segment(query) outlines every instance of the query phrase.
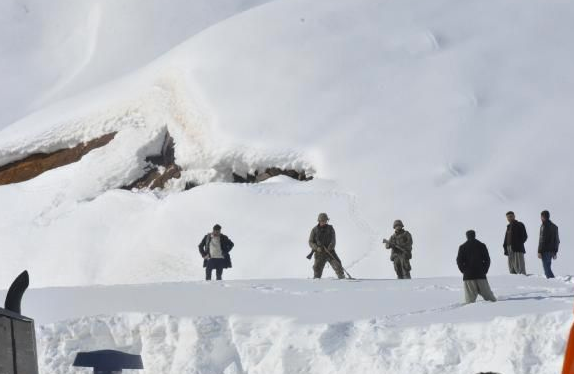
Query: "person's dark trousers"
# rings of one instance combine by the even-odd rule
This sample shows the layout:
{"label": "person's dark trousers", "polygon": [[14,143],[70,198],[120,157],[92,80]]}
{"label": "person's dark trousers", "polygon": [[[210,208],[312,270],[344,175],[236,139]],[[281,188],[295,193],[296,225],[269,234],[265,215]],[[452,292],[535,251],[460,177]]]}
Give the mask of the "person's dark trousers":
{"label": "person's dark trousers", "polygon": [[549,252],[542,252],[542,261],[545,274],[546,278],[553,278],[555,277],[551,269],[551,265],[554,254],[555,253]]}
{"label": "person's dark trousers", "polygon": [[211,280],[212,278],[212,272],[215,268],[216,272],[216,280],[222,280],[222,275],[223,271],[224,261],[223,259],[209,259],[207,263],[206,270],[206,280]]}

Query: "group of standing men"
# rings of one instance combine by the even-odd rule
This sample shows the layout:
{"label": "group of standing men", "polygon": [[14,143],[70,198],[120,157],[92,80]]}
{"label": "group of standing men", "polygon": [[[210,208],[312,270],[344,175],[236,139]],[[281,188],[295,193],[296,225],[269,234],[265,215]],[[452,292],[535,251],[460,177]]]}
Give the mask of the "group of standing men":
{"label": "group of standing men", "polygon": [[[504,249],[504,253],[508,258],[509,273],[514,274],[526,274],[526,269],[524,257],[525,253],[525,244],[528,238],[526,229],[523,223],[516,220],[514,212],[510,211],[506,215],[508,223],[503,245]],[[557,258],[557,254],[560,242],[558,228],[550,219],[550,212],[546,210],[541,213],[541,223],[538,247],[538,258],[542,260],[543,267],[546,278],[554,278],[551,266],[552,260]]]}
{"label": "group of standing men", "polygon": [[[490,265],[490,258],[486,245],[476,239],[476,234],[473,229],[466,232],[467,241],[460,246],[457,258],[457,264],[463,276],[465,288],[465,297],[467,302],[474,302],[479,294],[486,300],[496,301],[486,278]],[[313,266],[314,278],[321,278],[326,264],[330,264],[339,279],[345,278],[345,270],[340,259],[335,250],[336,242],[336,236],[335,229],[329,223],[329,216],[325,213],[320,213],[318,217],[318,224],[312,228],[308,242],[312,252],[306,258],[311,259],[314,255],[314,262]],[[216,276],[218,280],[222,279],[223,269],[231,267],[231,261],[229,253],[235,244],[227,237],[221,233],[221,225],[215,225],[212,232],[204,236],[199,246],[199,251],[204,261],[204,266],[206,270],[206,280],[211,280],[213,270],[216,270]],[[508,266],[511,274],[526,274],[526,270],[524,257],[525,251],[525,243],[528,237],[524,224],[516,220],[515,213],[511,211],[506,214],[508,222],[503,244],[504,253],[508,258]],[[393,224],[394,232],[389,239],[383,240],[385,247],[391,250],[390,259],[393,263],[398,279],[410,279],[413,240],[411,234],[405,229],[402,220],[395,220]],[[545,274],[548,279],[554,277],[551,267],[552,260],[556,259],[560,241],[557,227],[550,219],[549,211],[542,211],[541,216],[540,238],[538,248],[538,256],[542,261]]]}
{"label": "group of standing men", "polygon": [[[476,233],[471,229],[467,234],[467,242],[460,246],[457,258],[457,264],[463,275],[466,303],[475,302],[478,294],[488,301],[497,301],[491,290],[486,277],[490,266],[490,259],[486,245],[476,239]],[[503,244],[504,253],[508,258],[508,267],[511,274],[526,274],[526,270],[524,257],[525,251],[525,243],[528,237],[524,224],[516,220],[514,212],[510,211],[506,214],[508,222]],[[557,227],[550,219],[550,213],[546,210],[541,213],[541,223],[538,250],[538,256],[542,261],[545,274],[547,278],[555,278],[551,268],[551,260],[556,259],[560,241]]]}

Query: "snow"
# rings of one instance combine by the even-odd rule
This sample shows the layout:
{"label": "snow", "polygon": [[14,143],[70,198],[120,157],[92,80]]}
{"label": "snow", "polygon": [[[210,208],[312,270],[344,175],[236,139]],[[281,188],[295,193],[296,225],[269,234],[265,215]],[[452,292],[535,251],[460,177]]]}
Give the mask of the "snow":
{"label": "snow", "polygon": [[[297,253],[306,253],[306,238],[318,212],[329,212],[338,234],[340,254],[352,272],[368,277],[391,277],[393,273],[379,242],[391,234],[391,221],[401,217],[414,238],[414,276],[457,275],[453,259],[467,229],[473,228],[492,251],[494,275],[507,272],[501,246],[507,210],[514,210],[528,228],[527,271],[541,272],[536,250],[539,211],[549,209],[562,231],[562,248],[555,266],[557,274],[568,274],[573,260],[567,228],[573,223],[568,195],[572,182],[566,170],[570,159],[572,70],[566,57],[574,53],[568,38],[573,7],[565,2],[524,4],[510,0],[484,6],[482,2],[439,1],[417,6],[414,2],[328,1],[307,2],[294,0],[267,3],[213,24],[141,69],[122,78],[47,106],[1,131],[0,159],[3,164],[36,152],[48,152],[113,131],[120,131],[114,142],[82,160],[16,186],[0,186],[0,205],[10,207],[10,214],[0,217],[0,247],[11,267],[0,275],[3,284],[25,267],[37,275],[36,286],[133,283],[198,279],[202,264],[193,247],[215,222],[219,222],[238,244],[233,279],[308,276],[308,266]],[[145,157],[157,151],[158,140],[167,129],[175,138],[177,163],[183,167],[182,180],[172,182],[165,193],[130,194],[115,190],[140,173]],[[232,171],[242,174],[271,166],[306,170],[316,178],[313,182],[252,185],[228,185]],[[76,269],[65,273],[55,271],[62,256]],[[204,184],[199,188],[180,193],[186,182]],[[273,257],[265,268],[258,265],[262,257]],[[504,29],[511,21],[514,32]]]}
{"label": "snow", "polygon": [[3,83],[0,89],[0,129],[32,112],[57,101],[96,87],[101,84],[121,77],[143,66],[183,41],[209,27],[233,15],[265,3],[265,0],[197,0],[193,1],[179,0],[171,1],[167,7],[162,0],[126,0],[122,1],[104,0],[88,2],[79,2],[71,0],[55,0],[48,4],[40,0],[5,0],[0,5],[0,51],[3,57],[0,61],[0,74]]}
{"label": "snow", "polygon": [[[573,244],[568,232],[574,223],[571,174],[574,88],[573,3],[559,0],[434,1],[394,0],[278,0],[158,1],[67,1],[12,0],[0,2],[0,166],[38,152],[50,152],[117,131],[111,143],[88,154],[79,162],[52,170],[30,181],[0,187],[0,286],[5,288],[24,268],[30,271],[32,288],[23,309],[37,320],[43,373],[68,373],[73,351],[128,346],[143,356],[149,373],[331,373],[368,372],[465,373],[492,370],[503,373],[556,374],[560,365],[566,333],[571,323]],[[488,246],[492,260],[490,279],[500,302],[462,306],[461,280],[454,260],[466,230],[473,228]],[[337,232],[337,250],[346,268],[361,282],[310,281],[307,238],[319,212],[327,212]],[[119,189],[141,175],[146,156],[157,154],[167,130],[173,137],[183,178],[171,182],[165,190],[132,192]],[[205,284],[197,244],[216,222],[236,244],[225,282]],[[402,219],[414,237],[413,282],[397,282],[382,239],[390,236],[394,219]],[[509,209],[527,226],[526,265],[529,277],[509,276],[501,246]],[[545,281],[536,254],[540,211],[547,208],[560,229],[562,244],[553,268],[561,280]],[[249,174],[270,167],[304,170],[315,178],[307,183],[276,177],[259,184],[231,184],[231,173]],[[183,192],[186,181],[202,185]]]}
{"label": "snow", "polygon": [[556,373],[561,365],[565,343],[572,320],[571,306],[574,299],[574,284],[571,278],[548,280],[533,276],[491,276],[489,281],[499,301],[495,303],[480,301],[475,304],[463,304],[462,277],[405,280],[367,279],[354,281],[287,279],[176,283],[32,289],[24,296],[23,311],[36,319],[42,373],[67,373],[77,351],[113,348],[143,355],[145,373],[296,373],[401,372],[466,374],[489,370],[502,373]]}

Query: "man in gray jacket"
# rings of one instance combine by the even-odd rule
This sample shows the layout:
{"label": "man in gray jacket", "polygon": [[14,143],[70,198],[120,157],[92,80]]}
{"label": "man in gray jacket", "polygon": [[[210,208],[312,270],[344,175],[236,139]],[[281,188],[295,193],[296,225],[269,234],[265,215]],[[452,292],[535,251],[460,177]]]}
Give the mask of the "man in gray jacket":
{"label": "man in gray jacket", "polygon": [[384,239],[383,242],[386,248],[391,250],[390,260],[393,262],[395,271],[398,279],[411,279],[410,271],[411,271],[410,259],[412,258],[412,250],[413,240],[411,235],[408,231],[404,230],[404,226],[401,220],[395,220],[392,227],[395,229],[395,233],[391,236],[389,240]]}
{"label": "man in gray jacket", "polygon": [[313,267],[314,275],[314,279],[320,279],[326,264],[328,261],[340,280],[345,278],[341,262],[335,250],[336,240],[336,235],[333,226],[328,224],[329,218],[326,213],[320,213],[318,217],[318,223],[311,231],[309,238],[309,245],[311,248],[315,259]]}

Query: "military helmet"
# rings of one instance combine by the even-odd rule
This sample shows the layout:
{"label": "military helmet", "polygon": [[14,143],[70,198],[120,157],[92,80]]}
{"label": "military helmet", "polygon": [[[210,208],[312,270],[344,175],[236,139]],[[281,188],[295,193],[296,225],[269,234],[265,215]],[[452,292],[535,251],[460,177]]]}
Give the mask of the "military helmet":
{"label": "military helmet", "polygon": [[319,222],[323,221],[325,222],[329,221],[329,218],[327,214],[325,213],[320,213],[318,216],[318,220]]}
{"label": "military helmet", "polygon": [[404,226],[401,220],[395,220],[393,223],[393,228],[397,228],[395,227],[400,226],[402,229]]}

